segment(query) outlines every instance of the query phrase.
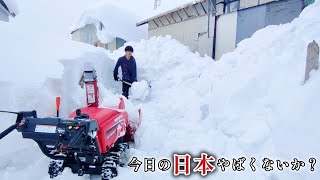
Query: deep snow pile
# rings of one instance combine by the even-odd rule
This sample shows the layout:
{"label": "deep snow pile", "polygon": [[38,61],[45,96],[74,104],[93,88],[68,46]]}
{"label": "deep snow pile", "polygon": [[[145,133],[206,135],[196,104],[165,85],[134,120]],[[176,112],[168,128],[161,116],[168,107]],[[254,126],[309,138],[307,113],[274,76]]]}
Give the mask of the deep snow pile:
{"label": "deep snow pile", "polygon": [[0,21],[0,26],[1,30],[0,37],[1,41],[0,58],[2,60],[1,67],[2,67],[0,81],[8,81],[22,84],[32,82],[37,82],[42,83],[47,77],[56,78],[61,78],[63,67],[58,61],[58,59],[65,58],[76,58],[87,52],[95,52],[100,50],[86,44],[80,43],[63,38],[51,37],[48,34],[40,32],[36,34],[37,38],[31,35],[35,33],[34,29],[25,28],[23,29],[17,24],[13,24]]}
{"label": "deep snow pile", "polygon": [[[134,55],[137,61],[139,79],[145,79],[152,82],[152,91],[149,102],[142,104],[143,114],[142,124],[136,135],[137,142],[135,149],[131,149],[130,155],[141,157],[172,157],[172,152],[190,152],[196,154],[204,150],[213,153],[219,157],[238,158],[244,156],[248,158],[257,157],[257,166],[261,167],[263,157],[291,161],[295,156],[307,162],[309,158],[317,155],[319,146],[316,142],[320,137],[320,133],[315,133],[320,127],[317,117],[319,117],[318,109],[320,102],[318,97],[320,76],[319,72],[314,72],[310,80],[304,86],[303,83],[307,44],[314,40],[320,42],[319,32],[320,28],[320,0],[313,5],[306,8],[298,19],[289,24],[277,26],[270,26],[254,34],[252,38],[243,41],[233,53],[226,54],[219,62],[208,63],[209,59],[204,59],[199,57],[169,38],[155,38],[137,43],[130,43],[136,50]],[[234,173],[229,169],[228,173],[216,173],[217,179],[302,179],[306,177],[313,179],[318,178],[309,170],[308,165],[298,173],[290,171],[265,173],[263,169],[258,168],[257,172],[252,173],[247,165],[245,173]],[[158,176],[141,173],[135,177],[170,178],[170,173],[158,173]],[[110,55],[115,59],[123,53],[123,48]],[[123,176],[129,178],[133,172]]]}
{"label": "deep snow pile", "polygon": [[64,58],[60,60],[64,67],[64,73],[62,78],[61,93],[61,103],[62,109],[61,111],[62,115],[66,116],[79,107],[86,106],[85,89],[81,89],[78,83],[84,70],[90,70],[95,69],[97,73],[99,92],[99,105],[102,107],[110,107],[117,108],[120,102],[120,97],[124,98],[127,109],[130,117],[130,121],[133,126],[135,126],[137,122],[139,116],[138,112],[139,106],[135,106],[131,101],[125,100],[127,99],[120,94],[122,93],[117,90],[121,89],[121,82],[117,82],[113,81],[113,73],[113,69],[115,65],[115,61],[106,55],[107,50],[102,53],[94,53],[84,56],[77,58]]}
{"label": "deep snow pile", "polygon": [[[56,95],[63,95],[62,102],[62,113],[67,114],[84,103],[84,91],[76,84],[81,74],[81,70],[76,67],[69,66],[70,69],[76,69],[73,76],[66,76],[66,72],[61,80],[63,67],[57,60],[59,59],[68,64],[68,59],[77,59],[79,62],[84,61],[88,61],[92,63],[98,61],[102,62],[110,60],[106,55],[103,49],[99,49],[83,44],[64,39],[64,36],[69,36],[67,31],[65,31],[65,25],[70,19],[70,14],[74,13],[74,9],[68,8],[70,4],[75,5],[70,1],[67,6],[59,7],[60,13],[56,14],[55,7],[61,4],[56,1],[44,3],[38,0],[34,0],[23,3],[21,15],[12,20],[13,23],[8,23],[0,22],[0,27],[1,31],[0,36],[0,56],[2,69],[0,75],[0,98],[1,102],[0,107],[1,110],[11,110],[15,111],[36,109],[40,116],[54,115],[54,100]],[[22,139],[21,134],[14,132],[1,141],[0,164],[0,179],[48,179],[47,170],[48,160],[33,141]],[[119,103],[118,96],[114,93],[120,87],[118,83],[113,82],[106,77],[110,77],[107,73],[112,71],[98,63],[94,67],[102,73],[99,77],[105,77],[105,81],[102,80],[103,85],[99,84],[102,101],[101,106],[115,106]],[[0,130],[3,130],[14,122],[14,117],[1,114],[0,117],[2,121]],[[132,118],[133,124],[137,113],[136,109],[140,106],[131,104],[129,100],[126,104]],[[79,177],[75,176],[67,170],[60,179],[82,179]],[[112,60],[110,67],[107,62],[107,68],[114,66]],[[65,64],[64,71],[68,70]],[[65,84],[69,82],[76,83],[74,84]],[[110,83],[114,89],[109,88]],[[34,11],[34,7],[37,7],[37,11]],[[55,15],[49,14],[54,12]]]}
{"label": "deep snow pile", "polygon": [[[58,60],[62,58],[91,58],[95,55],[102,58],[106,56],[103,50],[84,44],[72,41],[61,36],[56,35],[61,33],[53,30],[49,33],[42,27],[38,29],[38,17],[26,22],[22,22],[21,15],[9,23],[0,21],[0,60],[1,64],[0,79],[0,110],[22,111],[31,110],[36,110],[40,116],[50,116],[55,114],[55,97],[62,94],[61,88],[62,82],[63,66]],[[42,153],[35,143],[29,140],[22,139],[21,134],[15,132],[0,141],[0,179],[4,180],[9,179],[48,179],[47,168],[49,161]],[[6,115],[1,112],[0,117],[1,122],[0,129],[1,132],[15,122],[15,116]],[[51,26],[58,26],[63,29],[63,25],[50,20]],[[29,17],[31,15],[21,9],[21,14]],[[61,179],[69,179],[70,173],[66,173]],[[38,3],[36,7],[41,7]],[[45,15],[40,17],[45,19]],[[38,13],[43,10],[37,10]],[[66,21],[67,17],[62,24]]]}

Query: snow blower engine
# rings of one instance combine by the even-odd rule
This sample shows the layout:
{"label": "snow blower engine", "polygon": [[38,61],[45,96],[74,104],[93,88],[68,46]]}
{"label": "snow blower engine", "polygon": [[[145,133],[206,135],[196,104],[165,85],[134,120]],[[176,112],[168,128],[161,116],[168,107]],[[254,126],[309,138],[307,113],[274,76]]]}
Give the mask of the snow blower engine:
{"label": "snow blower engine", "polygon": [[[94,176],[101,175],[101,180],[107,180],[117,176],[117,166],[124,166],[123,159],[125,151],[129,147],[128,142],[133,141],[133,135],[135,128],[130,127],[127,110],[126,112],[124,101],[121,97],[118,108],[102,108],[98,107],[99,103],[98,93],[97,78],[95,71],[84,71],[82,79],[85,85],[86,91],[87,107],[81,108],[70,114],[68,118],[54,117],[49,117],[39,118],[36,111],[24,112],[16,112],[0,111],[4,112],[17,114],[16,123],[0,134],[0,140],[15,129],[22,134],[23,138],[32,139],[37,143],[44,154],[51,159],[48,172],[51,178],[57,177],[67,167],[71,168],[72,172],[81,176],[85,174],[89,174]],[[139,108],[139,122],[141,112]],[[57,104],[57,110],[60,105]]]}

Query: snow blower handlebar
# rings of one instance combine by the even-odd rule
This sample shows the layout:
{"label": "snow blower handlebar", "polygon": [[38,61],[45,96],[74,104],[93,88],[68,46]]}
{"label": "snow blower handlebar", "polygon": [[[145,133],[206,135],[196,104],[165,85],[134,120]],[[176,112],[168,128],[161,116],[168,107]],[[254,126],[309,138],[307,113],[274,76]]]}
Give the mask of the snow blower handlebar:
{"label": "snow blower handlebar", "polygon": [[56,105],[57,117],[59,117],[60,107],[61,98],[60,97],[56,97]]}
{"label": "snow blower handlebar", "polygon": [[10,133],[17,128],[17,127],[21,122],[24,118],[28,117],[32,117],[36,118],[37,116],[37,115],[36,111],[17,112],[4,111],[0,111],[0,112],[4,113],[17,114],[17,116],[16,123],[11,126],[2,132],[0,134],[0,139],[4,138],[6,136]]}
{"label": "snow blower handlebar", "polygon": [[1,133],[0,134],[0,139],[1,139],[6,136],[10,133],[15,129],[16,129],[16,128],[18,125],[18,123],[15,123],[15,124],[11,126]]}

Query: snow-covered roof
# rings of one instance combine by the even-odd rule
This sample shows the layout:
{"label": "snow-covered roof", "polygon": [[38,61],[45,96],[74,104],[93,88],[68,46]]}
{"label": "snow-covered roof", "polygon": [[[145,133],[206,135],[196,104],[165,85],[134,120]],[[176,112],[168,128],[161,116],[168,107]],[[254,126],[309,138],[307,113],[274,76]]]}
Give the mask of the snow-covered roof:
{"label": "snow-covered roof", "polygon": [[[142,39],[147,38],[147,28],[136,27],[136,22],[140,19],[137,15],[110,2],[101,2],[83,12],[80,18],[75,22],[71,28],[71,33],[79,29],[84,27],[89,24],[95,24],[97,28],[97,35],[100,41],[104,43],[111,42],[115,37],[119,37],[127,41],[134,41]],[[100,21],[103,25],[102,31],[97,25],[100,25]]]}
{"label": "snow-covered roof", "polygon": [[184,4],[176,6],[175,8],[167,9],[168,8],[161,9],[157,11],[155,11],[155,15],[152,16],[148,18],[138,22],[137,24],[136,22],[136,26],[140,26],[145,24],[149,22],[148,21],[164,16],[171,13],[185,8],[195,4],[200,3],[207,1],[208,0],[186,0],[188,1],[184,1]]}
{"label": "snow-covered roof", "polygon": [[16,13],[17,15],[19,11],[18,8],[18,4],[16,0],[0,0],[0,8],[1,8],[10,16],[15,17],[16,15]]}

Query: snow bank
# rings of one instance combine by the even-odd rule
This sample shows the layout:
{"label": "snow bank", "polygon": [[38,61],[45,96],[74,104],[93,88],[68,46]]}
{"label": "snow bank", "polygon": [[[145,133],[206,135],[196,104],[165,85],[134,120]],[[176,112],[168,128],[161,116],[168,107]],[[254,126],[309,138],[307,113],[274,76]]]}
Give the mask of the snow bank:
{"label": "snow bank", "polygon": [[[89,53],[79,58],[63,59],[60,60],[64,68],[63,72],[62,82],[63,80],[62,89],[62,100],[61,105],[63,108],[63,114],[67,115],[71,113],[75,109],[86,105],[85,93],[85,89],[81,89],[78,83],[84,70],[92,69],[96,69],[99,85],[99,90],[101,95],[100,100],[100,104],[108,106],[116,107],[119,103],[112,101],[111,102],[108,100],[114,96],[113,93],[108,92],[113,90],[110,87],[108,90],[104,88],[111,85],[116,83],[107,77],[112,75],[114,61],[109,58],[101,48],[100,53]],[[110,98],[106,96],[112,94]]]}
{"label": "snow bank", "polygon": [[[77,21],[71,28],[72,31],[83,27],[87,25],[92,23],[96,25],[98,39],[104,43],[112,41],[115,37],[119,37],[127,41],[131,41],[138,40],[145,38],[147,38],[147,27],[136,27],[136,22],[141,18],[135,14],[122,8],[123,4],[121,6],[107,1],[108,2],[102,2],[98,3],[94,6],[86,10]],[[100,31],[100,21],[104,27]]]}
{"label": "snow bank", "polygon": [[[99,52],[96,52],[84,54],[79,58],[63,59],[60,60],[64,68],[62,80],[61,107],[62,107],[61,114],[67,116],[77,108],[86,106],[85,89],[81,89],[78,83],[84,70],[95,69],[97,73],[98,82],[99,90],[99,101],[100,107],[108,107],[117,108],[120,102],[120,97],[127,99],[121,95],[122,92],[118,91],[121,87],[121,82],[115,82],[112,77],[113,77],[113,70],[115,65],[115,61],[108,56],[105,51],[101,48]],[[139,116],[138,111],[139,107],[133,104],[129,101],[125,100],[126,108],[129,114],[130,120],[133,125],[137,122]]]}
{"label": "snow bank", "polygon": [[[62,84],[63,66],[58,60],[64,58],[80,58],[86,54],[99,54],[99,49],[91,46],[66,39],[62,36],[58,36],[59,33],[50,28],[51,33],[46,32],[42,27],[37,29],[36,21],[37,17],[31,18],[27,21],[23,22],[19,16],[11,23],[0,22],[0,60],[1,64],[0,79],[0,110],[21,111],[37,110],[39,116],[50,116],[55,114],[55,97],[62,95]],[[15,131],[0,141],[0,179],[4,180],[15,179],[49,179],[47,171],[49,159],[43,155],[36,143],[30,140],[22,139],[21,134]],[[16,117],[1,113],[0,118],[1,122],[0,127],[1,132],[14,123]],[[71,173],[67,171],[60,179],[66,179]],[[56,26],[60,26],[55,21],[49,21]],[[41,7],[37,3],[33,7]],[[40,172],[33,173],[35,169]],[[28,24],[28,26],[23,25]]]}
{"label": "snow bank", "polygon": [[66,39],[56,37],[52,38],[45,33],[39,32],[38,33],[31,29],[26,28],[22,30],[19,25],[10,23],[0,22],[0,27],[1,31],[0,35],[1,43],[0,54],[1,64],[0,81],[8,81],[17,83],[42,82],[48,77],[57,78],[61,78],[63,67],[58,61],[59,59],[66,58],[74,58],[79,57],[83,53],[92,51],[96,51],[97,48],[81,43],[76,42]]}
{"label": "snow bank", "polygon": [[[191,53],[188,49],[169,37],[160,37],[136,43],[132,42],[127,43],[135,48],[134,56],[136,60],[138,69],[138,79],[145,79],[152,83],[152,90],[149,101],[141,105],[143,113],[142,123],[136,135],[136,147],[130,150],[130,155],[143,159],[144,157],[171,158],[174,152],[189,152],[196,155],[205,150],[214,154],[218,157],[237,158],[244,156],[248,158],[257,157],[257,166],[261,167],[261,160],[265,157],[290,161],[295,157],[302,159],[306,162],[318,153],[319,146],[316,142],[320,138],[320,134],[314,132],[320,128],[318,108],[320,104],[318,93],[320,89],[320,72],[313,72],[311,79],[304,86],[303,83],[307,45],[314,40],[320,43],[320,37],[318,33],[320,29],[320,0],[314,4],[304,10],[300,17],[291,23],[278,26],[270,26],[255,33],[252,38],[242,41],[234,52],[224,55],[219,62],[214,62],[209,58],[202,58],[196,54]],[[215,173],[215,179],[301,179],[305,177],[309,179],[317,179],[316,175],[310,172],[307,167],[298,173],[290,171],[275,173],[265,173],[263,169],[253,173],[248,166],[246,172],[240,173],[234,173],[231,168],[225,173]],[[171,172],[166,173],[146,174],[141,169],[141,173],[134,174],[136,179],[148,177],[154,179],[172,179]],[[123,54],[123,48],[109,55],[114,59]],[[119,175],[124,178],[132,176],[130,172]],[[198,175],[191,178],[198,179]]]}
{"label": "snow bank", "polygon": [[0,36],[1,41],[0,44],[0,57],[1,61],[0,82],[1,92],[0,100],[2,104],[0,107],[1,110],[9,110],[16,111],[37,109],[39,114],[48,115],[54,114],[54,97],[61,95],[61,80],[63,72],[63,65],[58,60],[62,58],[79,58],[83,56],[87,53],[98,53],[99,49],[88,45],[61,38],[52,38],[41,32],[38,32],[36,38],[29,34],[35,34],[36,32],[27,28],[22,30],[19,25],[10,23],[0,22],[0,27],[1,31]]}
{"label": "snow bank", "polygon": [[[296,157],[307,162],[308,158],[317,156],[319,148],[318,140],[320,135],[317,131],[320,127],[318,119],[319,115],[320,100],[318,96],[320,89],[320,72],[313,72],[310,79],[306,84],[302,85],[304,73],[307,44],[314,40],[320,42],[319,32],[320,28],[320,0],[306,8],[299,18],[288,24],[277,26],[270,26],[254,34],[252,38],[242,41],[234,52],[224,55],[219,62],[213,62],[211,58],[192,53],[189,49],[169,37],[157,37],[137,42],[129,42],[135,49],[134,55],[138,69],[138,80],[144,79],[152,83],[152,91],[147,102],[142,103],[134,100],[126,100],[126,104],[130,114],[130,121],[136,112],[134,108],[141,107],[143,116],[142,123],[135,136],[136,143],[128,152],[128,156],[136,156],[141,160],[146,157],[165,158],[171,159],[174,152],[183,153],[188,152],[196,155],[204,151],[214,154],[218,157],[237,158],[244,156],[248,158],[257,157],[257,171],[252,173],[247,165],[245,172],[232,172],[231,167],[224,173],[216,173],[212,176],[217,179],[255,179],[264,180],[291,179],[318,179],[318,175],[309,171],[307,166],[298,172],[286,171],[265,173],[261,168],[261,158],[266,157],[289,161]],[[103,51],[89,52],[77,57],[62,58],[63,70],[61,93],[64,101],[62,106],[64,114],[85,103],[84,90],[79,87],[77,83],[84,68],[96,68],[98,74],[100,91],[104,94],[101,103],[108,106],[114,105],[121,92],[120,83],[112,80],[112,72],[116,59],[124,54],[123,47],[113,53],[108,53]],[[2,153],[1,160],[0,179],[47,179],[47,160],[36,146],[31,147],[29,141],[23,140],[15,133],[2,142],[7,148],[0,148]],[[13,99],[1,95],[9,103],[3,103],[1,107],[20,107],[39,109],[44,111],[50,101],[43,102],[55,96],[46,93],[40,94],[32,89],[27,91],[26,96],[18,96]],[[147,179],[173,179],[172,171],[165,172],[145,173],[141,168],[139,173],[134,173],[131,168],[120,168],[118,179]],[[13,95],[19,94],[20,90],[14,85],[3,84],[0,90]],[[80,179],[75,175],[71,175],[67,170],[60,179]],[[27,157],[7,158],[17,154],[11,149],[31,155]],[[52,80],[46,87],[50,90],[56,82]],[[191,179],[201,179],[201,177],[194,175]],[[45,88],[42,92],[51,92]],[[4,122],[0,127],[7,127]],[[36,169],[40,172],[32,173]],[[35,161],[32,165],[29,161]],[[19,147],[15,146],[18,141]]]}

